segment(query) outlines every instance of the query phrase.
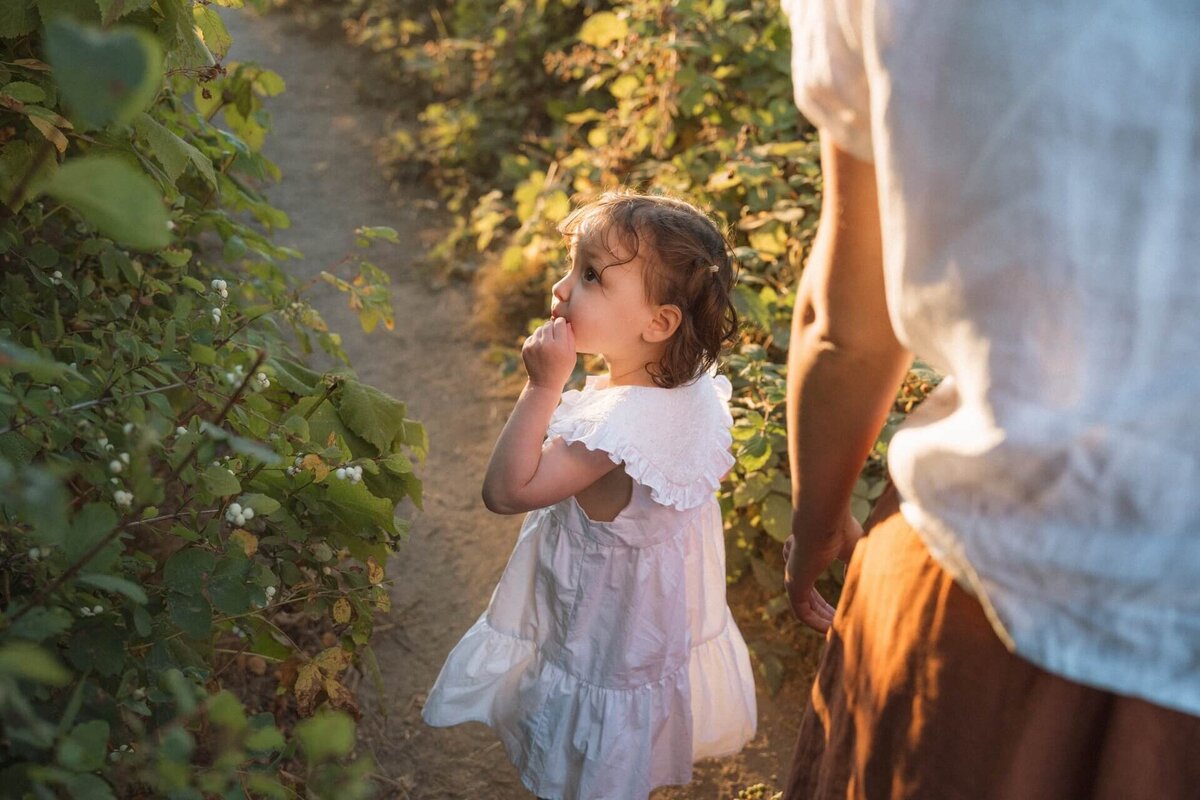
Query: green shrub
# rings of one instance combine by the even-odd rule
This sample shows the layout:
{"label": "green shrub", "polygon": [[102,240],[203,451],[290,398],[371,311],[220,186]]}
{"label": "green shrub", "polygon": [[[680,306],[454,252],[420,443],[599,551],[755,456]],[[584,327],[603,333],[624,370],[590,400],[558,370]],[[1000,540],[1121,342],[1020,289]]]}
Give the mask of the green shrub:
{"label": "green shrub", "polygon": [[[237,793],[362,797],[370,793],[370,759],[353,757],[356,701],[343,679],[351,665],[378,674],[369,645],[374,611],[389,605],[382,565],[406,532],[393,513],[404,497],[420,504],[421,488],[412,463],[428,450],[424,428],[406,417],[404,404],[357,380],[335,335],[281,267],[298,253],[273,244],[270,232],[289,223],[254,187],[280,173],[259,151],[270,124],[261,99],[284,90],[281,77],[254,65],[219,63],[230,40],[213,6],[182,0],[120,2],[8,2],[0,16],[0,641],[0,776],[9,796],[97,798],[142,795],[188,798]],[[386,275],[368,260],[369,248],[396,233],[366,226],[355,231],[352,257],[324,278],[348,294],[365,330],[392,322]],[[317,346],[343,365],[322,375],[303,362]]]}

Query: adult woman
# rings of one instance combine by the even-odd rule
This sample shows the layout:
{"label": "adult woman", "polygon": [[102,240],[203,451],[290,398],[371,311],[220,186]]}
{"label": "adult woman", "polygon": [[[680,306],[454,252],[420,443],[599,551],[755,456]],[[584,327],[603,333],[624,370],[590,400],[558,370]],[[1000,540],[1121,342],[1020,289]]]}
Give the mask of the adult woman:
{"label": "adult woman", "polygon": [[[901,2],[897,0],[800,0],[785,4],[793,24],[796,101],[821,131],[827,195],[817,242],[799,289],[788,376],[795,515],[786,576],[795,614],[808,625],[832,631],[793,763],[787,797],[1194,797],[1200,782],[1200,595],[1191,589],[1200,570],[1200,427],[1192,421],[1200,384],[1177,368],[1200,360],[1200,228],[1192,211],[1200,200],[1200,13],[1188,2]],[[844,511],[856,475],[913,352],[949,376],[890,443],[889,470],[896,489],[882,500],[865,540]],[[837,614],[812,588],[834,556],[856,548]]]}

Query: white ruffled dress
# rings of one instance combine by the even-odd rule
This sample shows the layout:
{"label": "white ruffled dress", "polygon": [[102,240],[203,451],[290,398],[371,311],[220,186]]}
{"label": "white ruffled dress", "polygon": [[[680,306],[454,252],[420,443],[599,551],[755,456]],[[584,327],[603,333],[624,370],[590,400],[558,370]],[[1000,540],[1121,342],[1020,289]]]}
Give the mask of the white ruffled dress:
{"label": "white ruffled dress", "polygon": [[529,513],[489,606],[450,653],[423,708],[424,721],[435,727],[477,720],[495,728],[528,790],[551,800],[636,800],[660,785],[689,783],[694,759],[735,754],[756,734],[756,699],[748,651],[726,603],[724,535],[715,491],[730,466],[730,383],[725,377],[706,373],[689,384],[671,389],[606,385],[607,377],[589,378],[583,391],[566,391],[546,434],[608,453],[634,480],[631,500],[612,522],[593,522],[573,498]]}

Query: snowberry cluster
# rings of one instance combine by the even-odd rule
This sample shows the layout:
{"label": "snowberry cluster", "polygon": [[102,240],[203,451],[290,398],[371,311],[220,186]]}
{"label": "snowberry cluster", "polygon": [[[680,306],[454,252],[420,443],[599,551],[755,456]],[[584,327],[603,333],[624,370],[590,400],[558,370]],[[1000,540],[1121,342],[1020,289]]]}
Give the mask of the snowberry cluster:
{"label": "snowberry cluster", "polygon": [[50,547],[32,547],[27,554],[31,560],[36,561],[43,557],[48,556],[50,552]]}
{"label": "snowberry cluster", "polygon": [[61,270],[54,270],[51,274],[50,281],[52,285],[60,285],[63,277]]}
{"label": "snowberry cluster", "polygon": [[225,381],[231,385],[240,383],[244,376],[244,369],[242,365],[238,364],[233,366],[233,370],[225,373]]}
{"label": "snowberry cluster", "polygon": [[265,373],[260,371],[254,377],[255,386],[260,391],[264,391],[270,387],[270,382],[268,377]]}
{"label": "snowberry cluster", "polygon": [[119,454],[117,459],[113,459],[109,464],[109,470],[115,474],[122,472],[125,466],[127,466],[130,462],[129,454],[126,451]]}
{"label": "snowberry cluster", "polygon": [[100,614],[104,611],[104,607],[98,604],[90,608],[85,606],[79,609],[81,616],[90,617]]}
{"label": "snowberry cluster", "polygon": [[345,467],[340,467],[334,472],[338,479],[348,480],[352,483],[357,483],[361,481],[362,475],[362,467],[358,464]]}
{"label": "snowberry cluster", "polygon": [[115,763],[115,762],[119,761],[122,756],[134,752],[129,744],[124,744],[110,752],[109,757],[110,761]]}
{"label": "snowberry cluster", "polygon": [[213,307],[210,312],[214,325],[221,323],[222,314],[222,310],[218,307]]}
{"label": "snowberry cluster", "polygon": [[248,506],[244,507],[236,502],[232,502],[227,508],[225,514],[226,520],[238,526],[244,526],[246,522],[254,517],[254,509]]}
{"label": "snowberry cluster", "polygon": [[286,474],[289,476],[294,476],[301,471],[303,463],[303,454],[301,454],[296,456],[292,465],[286,469]]}
{"label": "snowberry cluster", "polygon": [[211,288],[218,293],[220,297],[224,300],[228,298],[228,290],[226,281],[221,279],[214,279],[211,283]]}
{"label": "snowberry cluster", "polygon": [[131,506],[133,501],[133,493],[123,490],[117,490],[114,494],[114,500],[117,505],[127,508]]}

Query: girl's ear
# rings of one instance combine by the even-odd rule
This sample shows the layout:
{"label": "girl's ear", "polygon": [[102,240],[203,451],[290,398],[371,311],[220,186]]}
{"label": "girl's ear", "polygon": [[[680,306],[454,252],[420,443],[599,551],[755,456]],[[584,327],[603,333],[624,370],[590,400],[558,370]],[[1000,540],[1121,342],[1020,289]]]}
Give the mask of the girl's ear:
{"label": "girl's ear", "polygon": [[676,332],[682,322],[682,313],[678,306],[671,304],[664,304],[656,307],[654,313],[643,332],[643,339],[648,342],[654,343],[666,341]]}

